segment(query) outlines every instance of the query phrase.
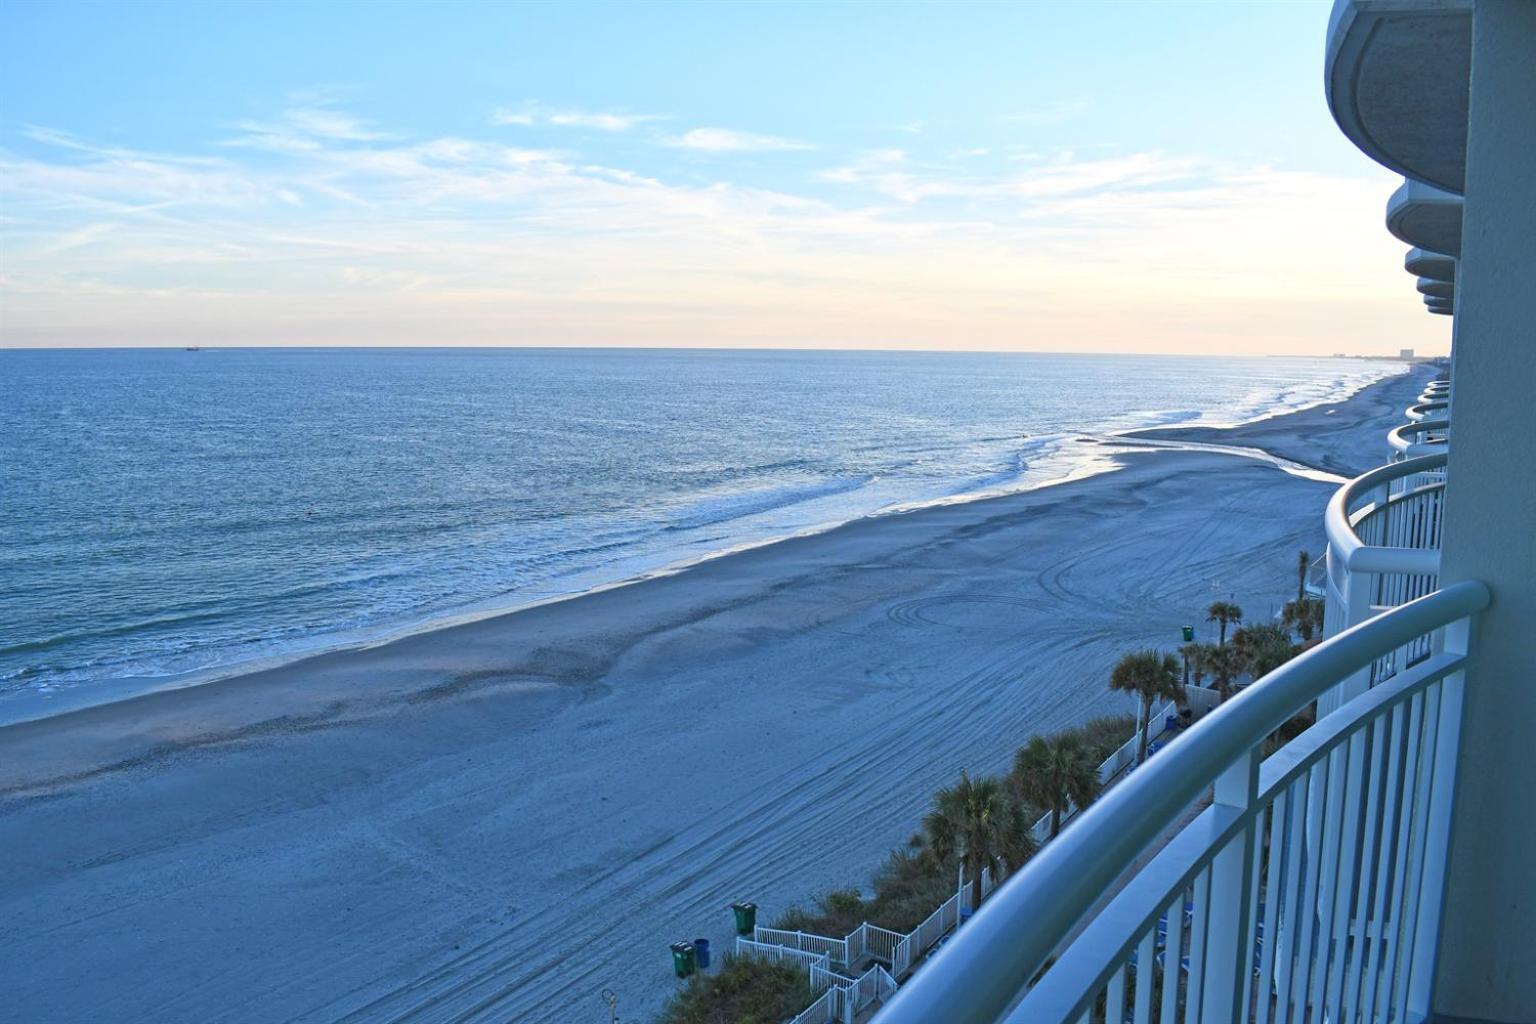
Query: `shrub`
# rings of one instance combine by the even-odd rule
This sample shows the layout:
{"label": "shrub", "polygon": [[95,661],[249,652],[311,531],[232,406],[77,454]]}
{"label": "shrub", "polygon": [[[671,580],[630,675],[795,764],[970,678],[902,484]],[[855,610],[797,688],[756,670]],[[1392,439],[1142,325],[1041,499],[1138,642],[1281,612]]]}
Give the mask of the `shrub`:
{"label": "shrub", "polygon": [[1066,732],[1076,734],[1095,762],[1100,764],[1135,735],[1135,717],[1131,715],[1107,715],[1094,718]]}
{"label": "shrub", "polygon": [[657,1024],[779,1024],[803,1011],[811,1000],[808,975],[805,970],[793,964],[769,962],[726,955],[720,969],[714,974],[696,973],[668,1000],[657,1019]]}

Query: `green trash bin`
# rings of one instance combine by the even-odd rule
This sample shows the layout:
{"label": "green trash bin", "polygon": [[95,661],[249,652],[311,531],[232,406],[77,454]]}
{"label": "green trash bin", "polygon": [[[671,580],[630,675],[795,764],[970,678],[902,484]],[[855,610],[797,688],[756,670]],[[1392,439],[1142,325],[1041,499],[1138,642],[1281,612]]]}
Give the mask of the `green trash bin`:
{"label": "green trash bin", "polygon": [[757,904],[749,902],[739,902],[732,904],[731,908],[734,915],[737,935],[748,935],[754,932]]}
{"label": "green trash bin", "polygon": [[671,945],[671,949],[675,974],[680,979],[688,977],[694,973],[696,968],[696,961],[694,947],[690,942],[678,942]]}

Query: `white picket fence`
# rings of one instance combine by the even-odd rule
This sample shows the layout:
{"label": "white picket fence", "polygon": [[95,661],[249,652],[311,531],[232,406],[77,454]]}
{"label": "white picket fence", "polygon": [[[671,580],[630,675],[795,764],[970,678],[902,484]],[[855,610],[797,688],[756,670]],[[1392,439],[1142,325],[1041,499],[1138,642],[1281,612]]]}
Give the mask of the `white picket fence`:
{"label": "white picket fence", "polygon": [[837,939],[805,932],[756,926],[751,939],[758,943],[769,944],[811,954],[828,956],[832,962],[845,966],[859,960],[863,949],[855,940],[861,934],[858,930],[847,938]]}
{"label": "white picket fence", "polygon": [[[855,980],[836,973],[833,965],[847,968],[870,958],[890,963],[887,972],[893,986],[941,939],[957,926],[963,913],[971,911],[969,883],[963,883],[955,893],[909,933],[902,934],[865,922],[844,938],[837,939],[796,930],[755,927],[752,939],[738,938],[738,951],[747,945],[753,949],[783,949],[787,955],[809,966],[814,962],[829,976],[854,985]],[[992,891],[994,884],[990,870],[984,869],[980,880],[983,900]],[[871,967],[857,982],[875,986]],[[812,966],[813,992],[819,992],[817,967]]]}
{"label": "white picket fence", "polygon": [[825,953],[819,954],[781,945],[749,939],[744,936],[737,936],[735,951],[738,956],[775,962],[788,960],[810,970],[821,969],[830,970],[831,964],[829,956]]}
{"label": "white picket fence", "polygon": [[897,984],[892,976],[882,965],[876,964],[857,978],[848,977],[826,968],[812,968],[810,974],[812,991],[819,994],[809,1007],[794,1018],[789,1024],[830,1024],[834,1022],[852,1024],[858,1014],[876,1002],[890,997],[897,990]]}
{"label": "white picket fence", "polygon": [[829,988],[813,1001],[810,1006],[792,1019],[788,1024],[828,1024],[838,1020],[841,997],[841,991],[835,988]]}

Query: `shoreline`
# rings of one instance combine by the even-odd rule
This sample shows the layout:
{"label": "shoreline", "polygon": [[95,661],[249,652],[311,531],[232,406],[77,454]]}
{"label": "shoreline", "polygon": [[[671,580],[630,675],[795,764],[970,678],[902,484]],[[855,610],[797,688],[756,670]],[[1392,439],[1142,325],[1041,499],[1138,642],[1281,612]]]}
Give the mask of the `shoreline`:
{"label": "shoreline", "polygon": [[[930,794],[964,769],[996,771],[1026,738],[1130,706],[1103,685],[1111,665],[1130,646],[1175,645],[1178,628],[1216,595],[1234,597],[1259,621],[1294,589],[1294,550],[1318,544],[1331,486],[1231,452],[1142,450],[1115,454],[1121,468],[1066,484],[873,519],[719,558],[670,576],[198,687],[174,690],[0,729],[0,843],[15,854],[0,884],[0,955],[15,967],[14,1012],[34,1022],[110,1019],[117,1024],[235,1023],[260,1004],[263,1019],[308,1022],[442,1019],[560,1024],[598,1006],[597,993],[612,987],[626,1019],[646,1017],[672,987],[666,943],[702,935],[727,946],[730,901],[753,898],[770,914],[819,892],[858,884],[918,823]],[[1367,399],[1292,422],[1296,445],[1342,461],[1355,449],[1382,452],[1395,401]],[[1415,389],[1411,374],[1370,387]],[[1312,443],[1306,430],[1352,423]]]}
{"label": "shoreline", "polygon": [[[1342,479],[1364,471],[1376,462],[1352,470],[1326,451],[1316,465],[1293,456],[1319,454],[1290,444],[1273,445],[1275,439],[1327,428],[1327,418],[1350,404],[1368,403],[1369,416],[1396,406],[1398,386],[1412,371],[1367,384],[1346,398],[1229,427],[1174,427],[1138,428],[1084,440],[1102,447],[1102,457],[1065,475],[1016,490],[949,497],[894,507],[876,513],[791,535],[750,542],[581,590],[507,607],[460,613],[376,637],[318,651],[237,664],[215,674],[197,673],[152,681],[147,690],[61,709],[28,718],[0,721],[0,740],[29,731],[112,715],[120,707],[130,717],[137,708],[173,704],[173,695],[226,686],[260,686],[261,682],[313,670],[326,672],[335,659],[390,651],[401,645],[488,624],[491,629],[516,617],[682,576],[718,562],[862,527],[875,527],[893,517],[921,516],[938,510],[1000,502],[1123,473],[1137,456],[1203,453],[1264,461],[1269,455],[1284,472],[1300,466],[1318,471],[1314,479],[1340,482],[1335,466],[1347,470]],[[307,694],[299,699],[306,720],[344,722],[345,694]],[[383,700],[412,698],[415,687],[381,693]],[[16,791],[0,766],[0,799]],[[232,727],[232,735],[262,723],[243,722]]]}
{"label": "shoreline", "polygon": [[[1346,395],[1228,425],[1142,427],[1058,437],[1060,447],[1088,443],[1097,447],[1077,457],[1064,473],[1033,482],[972,490],[894,504],[852,518],[832,521],[787,533],[749,539],[698,554],[683,556],[600,582],[557,593],[510,600],[492,597],[402,621],[318,634],[293,649],[165,675],[112,677],[41,691],[21,691],[0,697],[0,730],[168,692],[226,683],[247,676],[285,668],[327,655],[372,650],[425,634],[516,614],[690,571],[695,567],[752,550],[819,535],[864,522],[958,504],[989,501],[1080,481],[1123,468],[1112,449],[1137,450],[1141,440],[1189,444],[1188,450],[1233,450],[1251,457],[1260,452],[1325,473],[1340,474],[1337,466],[1314,465],[1290,452],[1271,451],[1259,443],[1244,445],[1235,442],[1250,437],[1259,442],[1285,430],[1292,418],[1325,409],[1336,409],[1372,390],[1416,374],[1412,364],[1403,371],[1362,385]],[[1351,476],[1375,464],[1370,463],[1342,476]],[[1149,450],[1181,450],[1150,445]]]}

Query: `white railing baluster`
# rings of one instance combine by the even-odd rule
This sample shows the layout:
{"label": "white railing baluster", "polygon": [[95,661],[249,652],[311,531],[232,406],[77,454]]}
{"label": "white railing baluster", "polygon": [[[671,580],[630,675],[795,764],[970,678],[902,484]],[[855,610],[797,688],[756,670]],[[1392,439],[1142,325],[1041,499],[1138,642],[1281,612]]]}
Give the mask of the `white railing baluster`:
{"label": "white railing baluster", "polygon": [[1141,939],[1137,952],[1133,1006],[1134,1012],[1134,1024],[1150,1024],[1152,1015],[1155,944],[1156,930],[1154,922]]}
{"label": "white railing baluster", "polygon": [[1250,874],[1254,869],[1254,850],[1257,833],[1254,811],[1257,794],[1261,748],[1256,746],[1217,777],[1213,789],[1213,806],[1234,808],[1243,814],[1244,828],[1213,858],[1211,870],[1211,911],[1206,941],[1212,952],[1202,1003],[1201,1019],[1212,1022],[1235,1020],[1239,1011],[1242,978],[1251,963],[1251,951],[1242,948],[1249,931],[1249,904]]}
{"label": "white railing baluster", "polygon": [[[1432,764],[1432,789],[1425,831],[1428,838],[1423,869],[1419,877],[1422,890],[1411,971],[1411,980],[1405,1008],[1408,1013],[1430,1016],[1429,995],[1437,952],[1438,932],[1450,833],[1450,819],[1459,750],[1459,738],[1465,670],[1456,670],[1439,683],[1440,697],[1439,720]],[[1470,623],[1464,619],[1450,624],[1445,630],[1444,648],[1447,653],[1464,656],[1468,647]]]}
{"label": "white railing baluster", "polygon": [[1344,801],[1346,787],[1347,749],[1336,749],[1328,756],[1327,810],[1316,852],[1317,870],[1306,893],[1302,911],[1305,923],[1305,945],[1299,973],[1303,985],[1296,997],[1299,1016],[1306,1017],[1307,1007],[1320,1004],[1322,980],[1327,972],[1333,886],[1337,875],[1337,849],[1342,820],[1347,811]]}
{"label": "white railing baluster", "polygon": [[1327,887],[1328,897],[1321,901],[1322,970],[1316,973],[1313,999],[1314,1005],[1336,1006],[1341,985],[1348,933],[1350,907],[1358,862],[1358,830],[1363,809],[1365,762],[1368,734],[1354,733],[1345,743],[1344,798],[1335,847],[1323,862],[1334,866],[1334,874]]}
{"label": "white railing baluster", "polygon": [[1309,929],[1304,927],[1302,892],[1306,884],[1307,870],[1316,865],[1316,857],[1311,848],[1310,838],[1314,833],[1312,819],[1317,818],[1316,834],[1320,834],[1321,809],[1318,805],[1326,791],[1321,775],[1327,766],[1325,761],[1314,766],[1293,785],[1295,808],[1291,820],[1281,935],[1275,954],[1278,963],[1274,1018],[1277,1023],[1290,1021],[1294,987],[1298,974],[1302,935]]}
{"label": "white railing baluster", "polygon": [[1415,805],[1416,827],[1410,854],[1410,872],[1406,880],[1407,902],[1403,918],[1399,974],[1394,986],[1393,1007],[1400,1015],[1407,1005],[1409,981],[1413,973],[1420,904],[1424,886],[1419,882],[1423,875],[1428,837],[1429,804],[1432,795],[1440,720],[1441,690],[1437,684],[1425,692],[1425,740],[1423,744]]}
{"label": "white railing baluster", "polygon": [[1193,888],[1190,940],[1189,969],[1187,980],[1185,1016],[1186,1024],[1199,1024],[1207,953],[1208,949],[1207,937],[1211,887],[1208,869],[1196,878]]}
{"label": "white railing baluster", "polygon": [[[1273,861],[1266,858],[1264,840],[1268,830],[1266,816],[1272,818],[1276,810],[1272,801],[1267,808],[1259,802],[1251,821],[1250,832],[1252,845],[1250,879],[1247,896],[1248,918],[1243,940],[1244,959],[1241,966],[1238,1020],[1249,1021],[1256,983],[1255,972],[1255,959],[1262,918],[1260,907],[1263,892],[1269,886],[1265,875],[1276,870]],[[1283,788],[1277,795],[1276,799],[1284,798]],[[1186,1024],[1199,1024],[1193,1020]]]}
{"label": "white railing baluster", "polygon": [[1294,889],[1296,849],[1293,835],[1300,831],[1296,821],[1296,793],[1302,788],[1298,782],[1280,792],[1271,811],[1269,853],[1269,866],[1266,879],[1265,909],[1262,918],[1262,943],[1260,947],[1258,976],[1252,1000],[1252,1012],[1256,1024],[1269,1024],[1274,991],[1283,984],[1276,959],[1276,949],[1283,940],[1281,921],[1284,900]]}
{"label": "white railing baluster", "polygon": [[1127,976],[1127,967],[1122,963],[1112,975],[1107,985],[1105,1000],[1106,1009],[1105,1018],[1106,1024],[1123,1024],[1125,1013],[1125,995]]}
{"label": "white railing baluster", "polygon": [[1392,926],[1391,940],[1386,947],[1386,960],[1378,981],[1376,998],[1385,1016],[1390,1016],[1394,1006],[1394,994],[1401,951],[1406,935],[1407,894],[1414,842],[1423,813],[1419,792],[1420,755],[1424,745],[1427,694],[1419,693],[1410,700],[1406,745],[1406,753],[1400,799],[1402,803],[1400,833],[1394,866],[1392,889],[1387,904]]}
{"label": "white railing baluster", "polygon": [[[1180,985],[1180,956],[1182,948],[1182,913],[1184,902],[1184,893],[1181,889],[1163,909],[1164,931],[1161,971],[1162,982],[1159,1019],[1160,1024],[1176,1024],[1176,1018]],[[1155,964],[1149,964],[1149,971],[1157,968]]]}

